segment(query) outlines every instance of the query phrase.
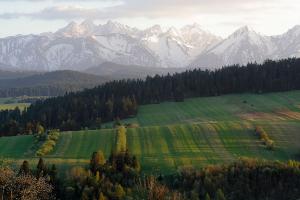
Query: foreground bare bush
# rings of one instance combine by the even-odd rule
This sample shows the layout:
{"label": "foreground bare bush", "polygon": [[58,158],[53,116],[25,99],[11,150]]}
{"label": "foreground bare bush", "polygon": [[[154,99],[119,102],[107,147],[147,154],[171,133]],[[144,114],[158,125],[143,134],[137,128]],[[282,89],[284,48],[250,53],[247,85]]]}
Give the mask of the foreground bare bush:
{"label": "foreground bare bush", "polygon": [[44,177],[36,178],[35,176],[28,174],[18,174],[10,168],[0,168],[0,189],[1,187],[0,196],[1,200],[38,200],[44,200],[55,199],[52,195],[53,188]]}
{"label": "foreground bare bush", "polygon": [[181,194],[170,190],[167,186],[161,184],[157,181],[155,177],[151,176],[146,178],[145,179],[140,181],[137,187],[137,195],[139,199],[150,200],[183,200],[183,198]]}

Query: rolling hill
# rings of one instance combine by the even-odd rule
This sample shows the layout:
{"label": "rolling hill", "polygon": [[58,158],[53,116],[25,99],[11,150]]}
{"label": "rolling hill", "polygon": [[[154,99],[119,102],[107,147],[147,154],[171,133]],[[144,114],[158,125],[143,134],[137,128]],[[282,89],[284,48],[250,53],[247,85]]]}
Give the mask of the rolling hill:
{"label": "rolling hill", "polygon": [[74,71],[66,70],[61,71],[47,72],[32,72],[33,74],[31,75],[27,73],[19,72],[5,72],[3,76],[6,74],[10,75],[16,78],[4,79],[0,79],[0,97],[13,97],[26,95],[29,96],[56,96],[65,94],[67,92],[82,90],[86,88],[91,88],[111,80],[111,77],[98,76],[90,74]]}
{"label": "rolling hill", "polygon": [[44,73],[34,74],[34,75],[21,78],[10,79],[6,80],[0,80],[0,88],[19,88],[24,87],[45,86],[65,85],[84,86],[94,86],[103,83],[108,80],[108,78],[102,77],[97,76],[89,74],[73,71],[68,70],[65,70],[61,71],[57,71]]}
{"label": "rolling hill", "polygon": [[[273,160],[280,160],[299,159],[300,147],[299,141],[300,117],[300,91],[273,93],[260,95],[250,94],[227,95],[216,97],[194,98],[188,99],[184,102],[168,102],[159,104],[140,106],[137,117],[124,120],[124,123],[136,123],[139,127],[127,129],[127,146],[141,161],[144,172],[161,173],[168,173],[185,166],[193,166],[198,167],[218,163],[225,163],[233,161],[241,157],[252,157]],[[47,162],[56,163],[62,168],[75,164],[88,164],[90,155],[93,151],[101,149],[107,157],[114,147],[117,134],[109,123],[104,125],[102,130],[91,130],[63,132],[53,152],[46,156]],[[0,156],[9,159],[13,159],[17,162],[21,162],[24,158],[34,161],[38,159],[31,150],[34,140],[33,136],[17,136],[15,137],[4,137],[0,138],[1,151]],[[253,130],[259,125],[264,129],[275,143],[275,151],[268,151]]]}
{"label": "rolling hill", "polygon": [[146,67],[134,65],[124,65],[108,62],[106,62],[98,66],[92,67],[84,71],[86,73],[102,76],[108,77],[112,77],[114,80],[123,79],[144,78],[148,76],[161,75],[165,75],[169,73],[172,74],[178,72],[182,72],[186,70],[185,68],[168,68],[150,67]]}
{"label": "rolling hill", "polygon": [[98,66],[92,67],[82,72],[69,70],[64,70],[49,72],[25,71],[14,71],[0,70],[0,97],[12,97],[25,95],[32,96],[56,96],[65,94],[66,92],[82,90],[82,89],[91,88],[112,80],[131,79],[143,78],[150,76],[172,74],[185,71],[185,68],[168,68],[146,67],[131,65],[124,65],[108,62],[106,62]]}
{"label": "rolling hill", "polygon": [[7,79],[13,79],[22,78],[30,76],[37,74],[38,74],[38,72],[30,71],[17,71],[1,70],[0,68],[0,80]]}

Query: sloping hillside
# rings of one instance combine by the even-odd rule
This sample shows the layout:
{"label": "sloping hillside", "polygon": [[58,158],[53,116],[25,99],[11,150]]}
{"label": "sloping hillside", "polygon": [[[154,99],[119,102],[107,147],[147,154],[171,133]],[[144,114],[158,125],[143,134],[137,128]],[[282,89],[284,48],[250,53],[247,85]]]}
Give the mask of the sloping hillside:
{"label": "sloping hillside", "polygon": [[[300,147],[299,141],[300,119],[300,91],[292,91],[294,92],[275,93],[260,95],[247,94],[202,98],[193,98],[179,103],[169,102],[160,104],[141,106],[137,117],[122,121],[124,124],[129,123],[137,124],[141,127],[127,128],[127,148],[141,160],[143,170],[147,172],[168,173],[185,166],[199,167],[211,164],[231,162],[241,157],[252,157],[273,160],[280,160],[299,159]],[[62,133],[53,151],[46,158],[48,162],[55,163],[62,167],[68,167],[74,164],[87,164],[92,152],[101,149],[107,157],[114,147],[117,135],[116,130],[111,128],[111,124],[104,124],[102,130],[87,130]],[[14,159],[18,162],[25,158],[34,160],[38,159],[31,150],[33,143],[33,136],[0,137],[1,152],[0,157]],[[275,148],[271,151],[267,149],[254,130],[256,126],[261,126],[275,143]]]}
{"label": "sloping hillside", "polygon": [[25,95],[30,96],[56,96],[65,94],[66,92],[82,90],[86,88],[91,88],[101,84],[112,79],[107,77],[93,75],[85,73],[67,70],[62,71],[58,71],[43,73],[37,73],[33,75],[29,75],[25,73],[16,74],[16,72],[10,72],[12,76],[17,76],[17,78],[5,79],[0,79],[0,97],[13,97]]}
{"label": "sloping hillside", "polygon": [[97,76],[89,74],[73,71],[65,70],[63,71],[57,71],[45,73],[41,73],[21,78],[12,79],[4,80],[0,80],[0,88],[12,88],[29,87],[51,85],[84,85],[82,86],[97,85],[103,83],[109,79],[106,78]]}
{"label": "sloping hillside", "polygon": [[1,70],[0,68],[0,80],[3,79],[13,79],[26,77],[31,76],[37,74],[38,74],[38,72],[30,71],[15,71]]}
{"label": "sloping hillside", "polygon": [[139,78],[144,78],[148,76],[161,75],[165,75],[169,73],[172,74],[176,72],[182,72],[186,70],[185,68],[166,68],[152,67],[148,67],[133,65],[124,65],[108,62],[106,62],[102,64],[85,70],[86,73],[93,74],[101,76],[106,76],[111,77],[116,80],[117,79]]}

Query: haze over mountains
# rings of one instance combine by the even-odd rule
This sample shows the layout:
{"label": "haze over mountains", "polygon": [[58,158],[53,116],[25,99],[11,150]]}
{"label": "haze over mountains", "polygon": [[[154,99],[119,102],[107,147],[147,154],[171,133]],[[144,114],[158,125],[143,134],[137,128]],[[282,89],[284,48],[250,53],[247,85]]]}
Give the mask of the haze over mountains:
{"label": "haze over mountains", "polygon": [[182,72],[186,70],[186,68],[173,68],[151,67],[144,66],[130,65],[123,65],[110,62],[106,62],[94,67],[92,67],[84,71],[85,73],[92,74],[105,77],[109,77],[112,80],[128,79],[145,78],[148,76],[162,75],[173,74],[177,72]]}
{"label": "haze over mountains", "polygon": [[172,74],[176,72],[181,72],[185,70],[185,68],[170,68],[150,67],[130,65],[122,65],[110,62],[106,62],[90,68],[82,72],[71,70],[58,70],[49,72],[27,71],[5,71],[0,69],[0,97],[14,97],[26,95],[27,96],[58,96],[63,95],[67,92],[72,92],[94,87],[109,81],[125,79],[132,79],[139,78],[143,79],[149,76]]}
{"label": "haze over mountains", "polygon": [[23,88],[27,87],[48,86],[71,86],[75,88],[87,88],[94,87],[103,83],[109,80],[109,77],[105,77],[93,75],[85,73],[67,70],[60,71],[56,71],[44,73],[38,73],[31,75],[16,78],[8,79],[0,79],[0,89],[11,88]]}
{"label": "haze over mountains", "polygon": [[214,68],[234,64],[245,64],[249,62],[262,62],[267,59],[276,59],[300,56],[300,26],[296,26],[284,34],[277,36],[264,36],[247,27],[243,27],[235,32],[227,38],[223,39],[202,29],[199,24],[187,25],[180,29],[172,27],[168,29],[164,30],[158,25],[142,30],[115,22],[109,21],[105,24],[101,25],[95,25],[91,20],[87,20],[79,24],[74,22],[53,33],[43,33],[39,35],[18,35],[0,39],[0,69],[11,70],[51,71],[68,69],[71,70],[84,71],[92,67],[97,66],[108,62],[125,65],[131,65],[144,67],[173,68],[198,67],[205,68]]}

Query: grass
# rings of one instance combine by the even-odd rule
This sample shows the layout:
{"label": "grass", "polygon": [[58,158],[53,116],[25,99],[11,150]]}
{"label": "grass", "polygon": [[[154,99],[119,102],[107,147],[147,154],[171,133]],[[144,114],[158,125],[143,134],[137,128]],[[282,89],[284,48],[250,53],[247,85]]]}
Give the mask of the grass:
{"label": "grass", "polygon": [[12,110],[16,108],[17,107],[21,110],[23,110],[31,104],[25,103],[13,103],[11,104],[0,104],[0,111],[3,110]]}
{"label": "grass", "polygon": [[[16,99],[14,98],[0,98],[0,111],[3,110],[12,110],[16,108],[17,107],[19,107],[20,110],[23,110],[31,104],[27,103],[18,103]],[[10,103],[7,103],[8,102]]]}
{"label": "grass", "polygon": [[[218,97],[198,98],[188,99],[184,102],[177,103],[169,102],[153,105],[140,106],[138,116],[124,121],[138,123],[140,128],[127,128],[126,137],[127,148],[141,160],[142,168],[145,172],[169,173],[182,167],[187,166],[199,167],[210,164],[231,162],[241,157],[253,157],[271,160],[280,160],[299,159],[300,149],[300,91],[275,93],[260,95],[245,94],[237,95],[229,95]],[[107,129],[70,132],[62,133],[53,151],[46,156],[47,162],[58,164],[60,168],[65,169],[77,164],[82,165],[87,164],[93,151],[102,150],[107,157],[115,147],[118,140],[116,130],[109,128],[111,124],[104,124]],[[35,162],[37,158],[30,151],[34,138],[30,136],[18,136],[7,138],[0,138],[0,156],[21,162],[22,158],[31,159]],[[262,127],[268,132],[269,138],[275,141],[275,150],[270,152],[254,133],[254,129],[257,124]]]}
{"label": "grass", "polygon": [[300,112],[300,91],[295,92],[275,93],[260,95],[251,94],[231,95],[227,95],[219,97],[209,97],[188,99],[183,102],[178,103],[172,102],[168,102],[155,105],[151,105],[141,106],[139,109],[139,113],[136,119],[137,122],[142,126],[160,125],[197,122],[218,121],[230,121],[241,120],[241,115],[252,113],[267,113],[272,115],[272,117],[281,115],[277,111],[285,110],[297,112]]}
{"label": "grass", "polygon": [[55,147],[53,151],[48,157],[58,158],[71,159],[88,159],[94,151],[102,150],[105,156],[108,156],[113,148],[115,143],[115,130],[111,129],[109,130],[91,130],[87,131],[67,132],[60,134],[60,138]]}
{"label": "grass", "polygon": [[16,136],[14,137],[1,137],[0,140],[0,149],[1,149],[0,153],[0,157],[7,158],[22,158],[26,157],[29,152],[30,154],[30,151],[33,145],[34,141],[34,137],[32,136]]}

